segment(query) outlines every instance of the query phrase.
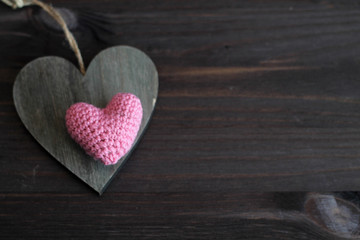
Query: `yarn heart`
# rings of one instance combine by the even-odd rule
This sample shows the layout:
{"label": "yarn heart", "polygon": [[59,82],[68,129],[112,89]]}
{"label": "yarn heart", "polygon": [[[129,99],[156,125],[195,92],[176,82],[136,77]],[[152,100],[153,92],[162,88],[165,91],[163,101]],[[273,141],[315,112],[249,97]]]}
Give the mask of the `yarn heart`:
{"label": "yarn heart", "polygon": [[67,110],[65,118],[68,131],[72,138],[91,156],[102,161],[106,165],[110,165],[114,164],[130,150],[139,130],[142,119],[143,111],[140,100],[134,95],[130,93],[117,93],[111,100],[105,109],[100,109],[90,104],[82,102],[74,104]]}

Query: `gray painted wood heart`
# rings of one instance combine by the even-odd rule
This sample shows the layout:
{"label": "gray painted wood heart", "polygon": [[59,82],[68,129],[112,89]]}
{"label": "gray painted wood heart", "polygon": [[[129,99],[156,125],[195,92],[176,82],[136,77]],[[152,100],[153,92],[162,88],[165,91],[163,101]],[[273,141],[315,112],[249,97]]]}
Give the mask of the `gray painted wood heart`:
{"label": "gray painted wood heart", "polygon": [[[129,156],[142,135],[150,119],[156,103],[158,91],[158,76],[156,68],[151,59],[142,52],[134,48],[126,46],[117,46],[105,50],[99,53],[90,64],[84,77],[73,64],[63,58],[55,57],[45,57],[34,60],[25,66],[18,75],[14,84],[13,95],[16,109],[23,123],[34,137],[50,154],[81,179],[94,189],[101,194],[116,173]],[[73,104],[77,102],[86,102],[103,109],[114,95],[120,92],[128,92],[137,96],[141,101],[143,109],[143,117],[139,131],[131,150],[114,165],[106,166],[102,163],[91,158],[70,136],[67,132],[65,121],[66,110]]]}

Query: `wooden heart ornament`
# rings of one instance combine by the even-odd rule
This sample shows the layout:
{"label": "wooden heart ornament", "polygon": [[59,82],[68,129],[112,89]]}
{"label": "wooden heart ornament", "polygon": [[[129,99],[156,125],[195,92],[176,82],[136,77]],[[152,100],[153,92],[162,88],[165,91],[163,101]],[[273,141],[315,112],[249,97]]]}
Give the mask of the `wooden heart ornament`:
{"label": "wooden heart ornament", "polygon": [[[142,135],[150,119],[156,103],[158,91],[158,76],[156,68],[151,59],[142,52],[134,48],[126,46],[117,46],[105,50],[99,53],[90,64],[84,77],[73,64],[63,58],[55,57],[45,57],[34,60],[25,66],[18,75],[14,84],[13,95],[16,109],[24,125],[34,137],[50,154],[81,179],[101,194],[105,189],[109,182],[129,156]],[[120,134],[121,138],[115,138]]]}

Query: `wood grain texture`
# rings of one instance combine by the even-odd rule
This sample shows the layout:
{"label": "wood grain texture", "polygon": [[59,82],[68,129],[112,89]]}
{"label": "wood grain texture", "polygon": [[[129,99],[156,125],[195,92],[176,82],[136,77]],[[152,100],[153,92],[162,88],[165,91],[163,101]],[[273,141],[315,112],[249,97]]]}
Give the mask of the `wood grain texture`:
{"label": "wood grain texture", "polygon": [[[69,18],[87,65],[99,51],[113,45],[130,45],[142,50],[151,57],[158,68],[160,85],[157,106],[148,129],[137,148],[102,197],[98,198],[83,184],[71,175],[34,141],[17,116],[12,99],[12,86],[18,71],[37,57],[53,55],[65,58],[76,64],[76,59],[64,40],[62,33],[45,20],[39,9],[31,8],[15,11],[0,5],[0,165],[0,217],[0,229],[4,236],[58,238],[97,239],[101,236],[110,239],[126,238],[131,239],[339,239],[359,238],[356,232],[346,236],[325,226],[319,210],[307,211],[305,205],[308,193],[260,193],[252,192],[291,191],[340,191],[360,189],[359,75],[360,57],[360,7],[358,1],[350,0],[345,1],[335,0],[315,1],[275,0],[237,1],[233,0],[211,1],[147,0],[115,1],[81,0],[74,2],[54,0],[53,5],[75,13],[76,19]],[[359,197],[345,200],[358,205]],[[350,208],[354,218],[359,214]]]}
{"label": "wood grain texture", "polygon": [[[306,240],[310,239],[325,240],[359,239],[356,232],[348,236],[338,235],[321,227],[308,216],[302,209],[305,197],[298,193],[275,194],[271,193],[261,194],[251,193],[128,193],[106,193],[100,198],[89,198],[88,194],[80,193],[75,194],[39,193],[1,194],[2,204],[7,206],[2,209],[1,228],[3,237],[20,238],[26,237],[33,239],[37,238],[54,239],[72,238],[77,239],[97,239],[101,238],[110,239],[126,238],[131,239],[217,239],[221,238],[230,239],[285,239]],[[19,225],[12,228],[3,226],[11,226],[11,222]],[[47,204],[43,203],[43,198],[47,198]],[[27,208],[31,204],[31,209]]]}
{"label": "wood grain texture", "polygon": [[[34,137],[51,155],[82,180],[95,190],[101,194],[122,165],[130,155],[142,135],[151,118],[156,102],[158,91],[158,74],[152,61],[142,52],[134,48],[126,46],[117,46],[105,50],[98,54],[91,63],[84,76],[67,60],[57,57],[45,57],[34,60],[25,66],[18,75],[14,84],[13,94],[15,107],[23,123]],[[142,104],[143,112],[143,117],[138,134],[130,151],[119,160],[117,164],[107,166],[87,155],[83,149],[71,138],[67,131],[65,123],[65,115],[68,108],[73,104],[79,102],[86,102],[100,108],[105,108],[109,101],[119,92],[124,93],[131,93],[138,96]]]}

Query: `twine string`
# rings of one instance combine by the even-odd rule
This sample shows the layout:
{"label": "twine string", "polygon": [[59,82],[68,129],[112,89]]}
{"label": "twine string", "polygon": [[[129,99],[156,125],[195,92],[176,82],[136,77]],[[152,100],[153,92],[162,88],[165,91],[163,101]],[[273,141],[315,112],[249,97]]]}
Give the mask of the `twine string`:
{"label": "twine string", "polygon": [[32,5],[36,5],[40,7],[45,11],[60,25],[71,48],[75,54],[78,61],[79,67],[82,74],[85,75],[85,71],[86,72],[82,56],[80,50],[76,41],[73,35],[69,30],[64,20],[57,10],[53,8],[53,7],[38,0],[1,0],[2,2],[11,7],[14,9],[23,8],[21,7]]}

